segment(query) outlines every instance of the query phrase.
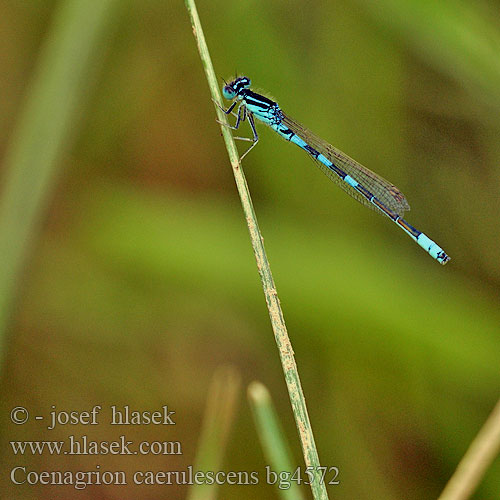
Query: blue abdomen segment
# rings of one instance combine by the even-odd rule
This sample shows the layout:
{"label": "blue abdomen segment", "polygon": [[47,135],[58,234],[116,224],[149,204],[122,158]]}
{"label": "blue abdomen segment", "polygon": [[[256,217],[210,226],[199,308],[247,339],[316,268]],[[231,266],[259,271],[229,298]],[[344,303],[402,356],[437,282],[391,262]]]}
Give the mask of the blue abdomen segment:
{"label": "blue abdomen segment", "polygon": [[445,264],[449,260],[449,256],[445,253],[443,249],[437,244],[423,233],[420,233],[416,240],[418,244],[430,254],[435,259],[442,264]]}
{"label": "blue abdomen segment", "polygon": [[429,238],[429,237],[412,226],[410,224],[400,217],[398,217],[395,221],[402,229],[436,260],[443,265],[447,263],[450,259],[449,257],[439,245]]}
{"label": "blue abdomen segment", "polygon": [[346,182],[351,186],[355,188],[359,185],[357,181],[356,181],[351,177],[349,175],[345,175],[344,180]]}

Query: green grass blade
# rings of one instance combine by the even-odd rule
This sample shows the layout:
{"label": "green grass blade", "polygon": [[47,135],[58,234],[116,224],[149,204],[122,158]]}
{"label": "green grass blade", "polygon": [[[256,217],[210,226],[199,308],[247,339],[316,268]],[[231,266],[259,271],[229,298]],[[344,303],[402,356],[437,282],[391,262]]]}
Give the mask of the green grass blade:
{"label": "green grass blade", "polygon": [[481,430],[471,444],[469,448],[459,464],[454,474],[443,491],[438,500],[466,500],[471,496],[483,477],[486,471],[500,451],[500,400],[499,400]]}
{"label": "green grass blade", "polygon": [[[306,467],[312,467],[314,471],[318,471],[316,478],[311,485],[312,492],[315,500],[324,500],[328,498],[326,488],[320,477],[318,468],[320,464],[317,450],[298,371],[279,300],[256,217],[248,188],[233,138],[228,127],[221,126],[222,131],[243,209],[264,292],[273,331],[278,348],[283,371],[302,447]],[[195,4],[194,0],[185,0],[186,7],[190,16],[191,24],[212,96],[215,102],[221,103],[217,81]],[[218,108],[217,114],[220,121],[226,123],[226,115]]]}
{"label": "green grass blade", "polygon": [[[237,400],[240,390],[240,375],[233,367],[221,367],[214,374],[209,390],[203,425],[192,472],[200,471],[204,472],[221,470],[225,450],[230,429],[236,412]],[[198,484],[194,483],[188,491],[187,500],[214,500],[216,496],[218,485]]]}
{"label": "green grass blade", "polygon": [[[293,461],[291,453],[273,404],[269,392],[265,386],[258,382],[252,382],[248,388],[248,399],[253,412],[254,419],[258,434],[267,462],[273,471],[279,473],[282,471],[293,473],[297,467],[292,465]],[[296,482],[290,482],[290,489],[278,489],[279,495],[285,500],[305,500],[300,488]]]}
{"label": "green grass blade", "polygon": [[74,133],[81,98],[88,86],[88,76],[98,53],[98,43],[106,30],[113,6],[118,0],[103,0],[90,4],[85,0],[68,0],[63,2],[55,13],[51,29],[44,44],[34,77],[28,90],[25,104],[6,155],[0,203],[0,359],[3,358],[5,332],[20,276],[31,244],[42,220],[45,209],[55,182],[61,154],[69,146],[71,137]]}

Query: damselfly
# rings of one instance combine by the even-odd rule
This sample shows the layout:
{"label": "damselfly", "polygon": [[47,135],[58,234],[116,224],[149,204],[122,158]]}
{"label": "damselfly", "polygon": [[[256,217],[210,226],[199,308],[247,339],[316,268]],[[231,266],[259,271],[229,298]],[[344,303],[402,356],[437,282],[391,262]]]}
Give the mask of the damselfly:
{"label": "damselfly", "polygon": [[[236,130],[247,118],[253,133],[253,138],[235,138],[249,141],[253,143],[241,157],[242,158],[256,145],[259,139],[256,129],[254,117],[263,122],[288,141],[292,142],[307,152],[324,173],[350,195],[361,203],[388,217],[401,228],[439,263],[446,264],[450,259],[443,249],[423,233],[413,227],[401,217],[410,207],[402,192],[394,185],[360,164],[342,152],[316,136],[307,129],[286,115],[275,102],[264,96],[250,90],[251,80],[243,76],[225,84],[222,90],[224,98],[235,101],[226,109],[220,108],[227,114],[234,114],[237,119],[235,125],[229,127]],[[237,104],[237,113],[232,112]]]}

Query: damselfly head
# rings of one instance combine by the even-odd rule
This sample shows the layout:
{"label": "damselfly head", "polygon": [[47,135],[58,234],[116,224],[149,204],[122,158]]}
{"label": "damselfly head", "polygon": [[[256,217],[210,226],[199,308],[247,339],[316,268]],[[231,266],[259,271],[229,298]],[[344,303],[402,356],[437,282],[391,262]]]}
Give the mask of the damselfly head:
{"label": "damselfly head", "polygon": [[231,82],[223,87],[222,91],[224,98],[230,100],[236,97],[241,91],[250,87],[251,83],[250,79],[244,76],[243,77],[239,77],[235,79]]}

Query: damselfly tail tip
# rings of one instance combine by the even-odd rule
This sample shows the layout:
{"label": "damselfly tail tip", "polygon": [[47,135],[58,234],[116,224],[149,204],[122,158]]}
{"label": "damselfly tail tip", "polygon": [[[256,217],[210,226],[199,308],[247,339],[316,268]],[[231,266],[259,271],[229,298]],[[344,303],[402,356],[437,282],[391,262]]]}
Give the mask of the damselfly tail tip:
{"label": "damselfly tail tip", "polygon": [[444,265],[452,259],[444,252],[441,252],[437,257],[438,262],[442,265]]}

